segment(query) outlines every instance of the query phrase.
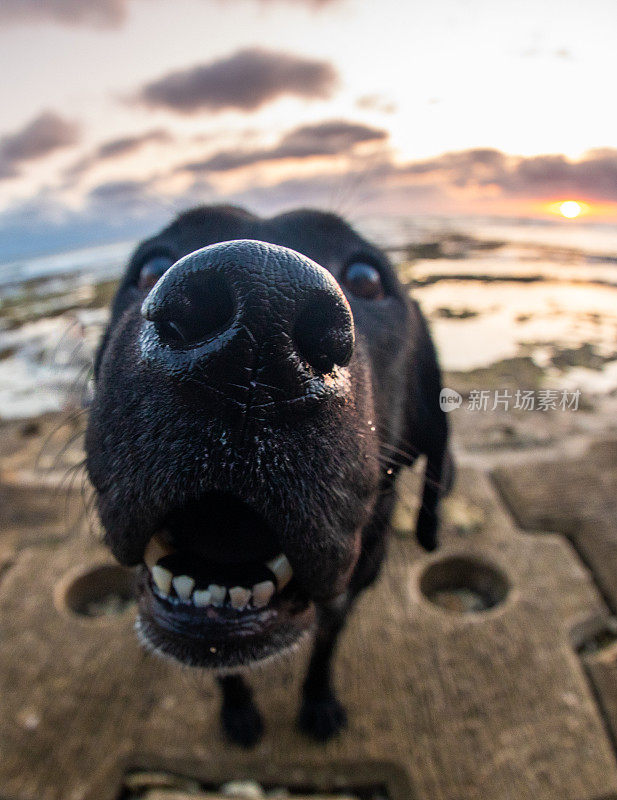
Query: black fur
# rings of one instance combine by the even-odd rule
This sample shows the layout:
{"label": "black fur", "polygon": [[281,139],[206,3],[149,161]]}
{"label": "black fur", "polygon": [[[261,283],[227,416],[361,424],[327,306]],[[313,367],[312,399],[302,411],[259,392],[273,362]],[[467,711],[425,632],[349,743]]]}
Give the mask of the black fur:
{"label": "black fur", "polygon": [[[227,619],[214,620],[205,634],[189,614],[170,627],[146,589],[147,571],[141,566],[141,632],[148,645],[189,664],[230,668],[263,659],[293,644],[311,625],[316,607],[317,630],[299,716],[301,730],[324,741],[345,725],[345,715],[330,680],[330,662],[353,599],[377,577],[384,555],[397,473],[423,453],[427,459],[422,505],[417,524],[417,538],[427,550],[437,546],[438,500],[452,474],[446,417],[439,407],[440,373],[428,328],[417,304],[409,300],[386,256],[335,215],[305,209],[265,220],[234,207],[201,207],[185,213],[134,253],[113,304],[111,319],[96,357],[96,389],[87,432],[87,463],[108,545],[123,564],[141,564],[145,544],[171,512],[211,496],[236,496],[267,521],[294,568],[297,592],[282,604],[275,619],[247,623],[240,636],[227,636]],[[214,355],[197,344],[176,348],[156,315],[161,302],[180,297],[185,328],[207,325],[190,317],[191,292],[198,292],[205,259],[221,257],[197,254],[165,274],[164,285],[140,313],[147,293],[137,287],[141,268],[155,257],[167,257],[171,263],[207,245],[230,240],[255,240],[294,250],[323,266],[341,285],[352,312],[356,338],[352,354],[348,347],[350,330],[337,286],[323,283],[323,273],[286,252],[246,244],[246,276],[235,261],[224,277],[255,303],[245,332],[240,325],[232,345],[217,343]],[[223,693],[222,724],[228,738],[247,747],[261,735],[262,723],[251,694],[238,675],[220,678]],[[368,262],[380,271],[385,297],[373,301],[356,297],[341,283],[344,269],[353,262]],[[256,560],[265,559],[270,542],[257,536],[236,539],[215,529],[206,541],[189,541],[189,551],[246,551]],[[303,306],[309,280],[318,283],[322,306]],[[211,328],[226,316],[215,309]],[[333,331],[323,333],[337,314]],[[224,301],[212,288],[214,303]]]}

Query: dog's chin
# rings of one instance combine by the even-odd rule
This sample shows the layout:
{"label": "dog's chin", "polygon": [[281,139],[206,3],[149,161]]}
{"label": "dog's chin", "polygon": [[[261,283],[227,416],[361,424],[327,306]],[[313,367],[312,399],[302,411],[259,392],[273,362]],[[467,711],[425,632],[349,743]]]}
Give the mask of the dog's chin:
{"label": "dog's chin", "polygon": [[315,617],[315,605],[300,592],[293,581],[264,608],[247,608],[239,610],[227,606],[217,607],[210,605],[202,608],[177,602],[172,597],[164,598],[158,594],[147,569],[141,568],[138,578],[138,603],[139,613],[136,626],[142,645],[151,652],[188,666],[205,668],[220,671],[248,668],[292,649],[312,628]]}

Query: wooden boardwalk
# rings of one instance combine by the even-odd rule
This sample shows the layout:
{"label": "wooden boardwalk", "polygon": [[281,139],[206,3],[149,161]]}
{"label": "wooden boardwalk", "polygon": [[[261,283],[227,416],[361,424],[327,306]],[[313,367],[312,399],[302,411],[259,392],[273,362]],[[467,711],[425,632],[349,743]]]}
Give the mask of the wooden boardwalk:
{"label": "wooden boardwalk", "polygon": [[[252,683],[267,724],[264,739],[252,752],[225,743],[217,727],[218,701],[212,679],[143,654],[133,633],[134,609],[121,604],[108,616],[83,616],[73,611],[112,581],[123,595],[127,581],[120,569],[97,574],[96,567],[112,561],[84,522],[72,528],[66,524],[79,502],[53,490],[54,477],[31,472],[31,445],[12,428],[3,439],[0,499],[0,799],[10,800],[117,800],[127,774],[136,769],[167,771],[213,786],[234,779],[252,779],[264,785],[311,786],[330,792],[380,786],[388,800],[598,800],[617,796],[617,637],[611,616],[617,611],[617,442],[597,442],[575,458],[534,460],[492,470],[470,465],[460,470],[454,495],[446,503],[442,548],[429,556],[419,550],[408,532],[416,503],[417,475],[405,474],[386,566],[378,584],[361,598],[345,634],[337,664],[336,682],[349,714],[349,729],[325,746],[308,742],[294,727],[306,647],[280,663],[255,671]],[[173,798],[194,796],[179,789]]]}

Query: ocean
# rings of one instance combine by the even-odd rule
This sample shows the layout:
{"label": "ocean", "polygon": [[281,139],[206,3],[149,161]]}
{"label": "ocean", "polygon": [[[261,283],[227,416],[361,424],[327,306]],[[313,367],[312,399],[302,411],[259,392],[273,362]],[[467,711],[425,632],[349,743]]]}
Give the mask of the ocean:
{"label": "ocean", "polygon": [[[617,225],[603,225],[580,221],[557,221],[448,217],[368,217],[352,220],[359,231],[388,250],[402,277],[428,317],[445,372],[461,372],[477,369],[511,358],[527,357],[544,369],[549,379],[561,362],[560,378],[564,384],[584,386],[588,392],[609,393],[617,391]],[[93,354],[107,318],[107,308],[117,280],[136,242],[128,241],[0,264],[0,419],[26,418],[82,404],[87,387]]]}

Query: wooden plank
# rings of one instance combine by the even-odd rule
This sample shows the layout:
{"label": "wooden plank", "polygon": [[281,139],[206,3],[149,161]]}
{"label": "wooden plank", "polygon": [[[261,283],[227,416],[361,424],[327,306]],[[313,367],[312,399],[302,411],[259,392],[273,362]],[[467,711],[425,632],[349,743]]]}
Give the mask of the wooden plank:
{"label": "wooden plank", "polygon": [[[255,697],[266,718],[266,737],[251,753],[226,744],[218,728],[218,696],[211,676],[181,669],[142,653],[134,637],[132,611],[106,618],[81,618],[59,608],[57,597],[77,566],[96,563],[106,555],[91,538],[76,536],[48,547],[30,547],[20,553],[0,584],[0,780],[2,795],[15,800],[117,799],[124,773],[141,767],[177,771],[213,786],[232,779],[252,779],[269,785],[310,778],[323,793],[365,771],[391,780],[388,789],[391,800],[482,800],[486,798],[528,800],[591,800],[617,791],[617,767],[608,735],[583,669],[571,645],[572,630],[606,613],[600,596],[567,542],[560,536],[531,537],[515,530],[484,473],[463,469],[454,498],[448,503],[443,548],[430,556],[420,552],[406,528],[403,509],[382,578],[360,601],[344,634],[335,679],[349,714],[349,730],[324,746],[308,742],[294,727],[306,649],[254,674]],[[491,609],[477,613],[450,611],[427,599],[425,590],[436,599],[464,588],[471,597],[494,572],[506,582],[506,598]],[[435,586],[448,559],[462,559],[465,586]],[[414,492],[416,476],[406,475],[402,493]],[[475,520],[472,526],[461,524],[461,509]]]}
{"label": "wooden plank", "polygon": [[532,462],[511,467],[503,467],[493,471],[494,479],[508,507],[520,526],[527,530],[560,532],[568,537],[583,560],[590,568],[602,592],[613,611],[617,613],[617,440],[594,443],[581,458]]}
{"label": "wooden plank", "polygon": [[[581,457],[498,469],[495,473],[495,481],[513,514],[521,526],[528,530],[543,531],[550,530],[559,531],[566,535],[591,571],[609,607],[615,612],[617,608],[617,441],[594,442]],[[575,638],[582,661],[594,689],[598,703],[615,747],[617,743],[617,619],[582,628]]]}

